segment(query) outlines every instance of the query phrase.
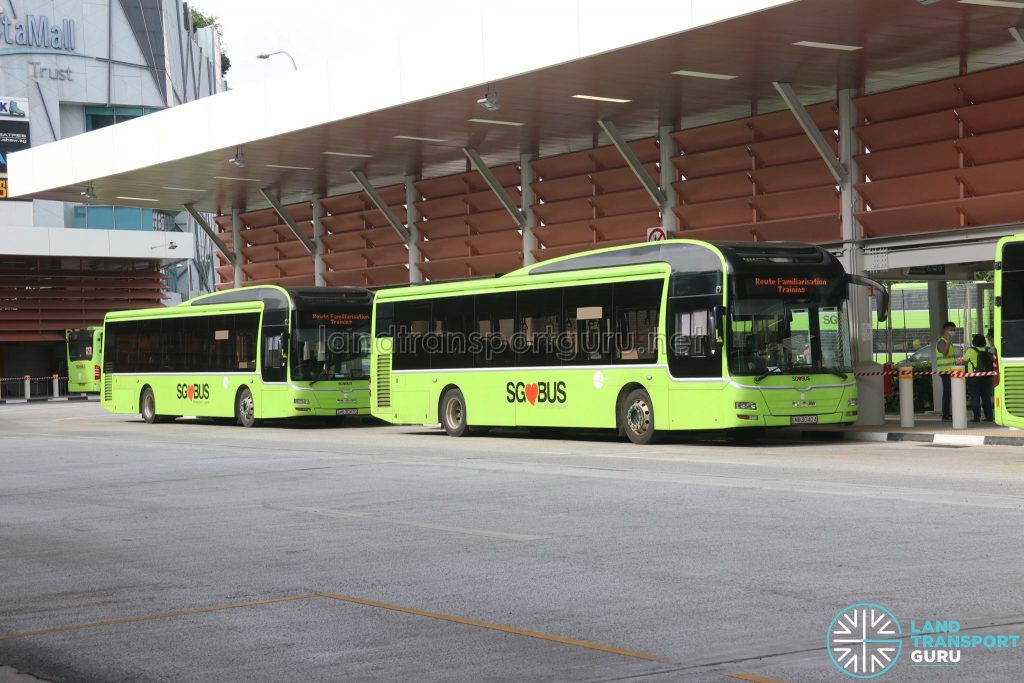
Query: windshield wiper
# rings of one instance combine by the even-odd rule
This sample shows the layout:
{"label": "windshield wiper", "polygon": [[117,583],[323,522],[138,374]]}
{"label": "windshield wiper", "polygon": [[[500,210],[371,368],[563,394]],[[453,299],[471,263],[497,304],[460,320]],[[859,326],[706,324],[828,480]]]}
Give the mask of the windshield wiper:
{"label": "windshield wiper", "polygon": [[783,371],[779,366],[773,366],[754,378],[755,384],[760,382],[769,375],[777,373],[782,375]]}
{"label": "windshield wiper", "polygon": [[829,374],[835,375],[845,381],[848,377],[848,373],[843,372],[837,369],[825,366],[821,366],[821,370]]}

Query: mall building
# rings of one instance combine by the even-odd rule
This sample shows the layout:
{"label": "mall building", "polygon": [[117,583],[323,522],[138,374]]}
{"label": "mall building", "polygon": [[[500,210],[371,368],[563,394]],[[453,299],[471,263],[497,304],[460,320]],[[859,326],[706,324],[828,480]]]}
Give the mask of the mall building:
{"label": "mall building", "polygon": [[[63,369],[65,329],[99,324],[108,310],[149,307],[213,288],[213,255],[210,242],[187,212],[156,206],[118,206],[119,199],[102,203],[90,187],[83,188],[75,201],[17,200],[8,198],[8,155],[16,151],[76,136],[224,91],[218,34],[212,27],[194,28],[188,6],[180,0],[5,0],[0,3],[0,329],[0,378],[49,375]],[[72,164],[74,159],[54,159],[55,165]]]}

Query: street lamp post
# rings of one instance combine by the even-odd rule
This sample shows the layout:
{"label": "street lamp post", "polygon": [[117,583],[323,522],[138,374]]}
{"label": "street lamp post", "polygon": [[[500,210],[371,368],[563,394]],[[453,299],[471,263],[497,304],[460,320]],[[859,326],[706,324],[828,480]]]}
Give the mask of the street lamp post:
{"label": "street lamp post", "polygon": [[257,55],[257,59],[267,59],[274,55],[282,54],[287,56],[292,63],[293,69],[297,71],[297,67],[296,63],[294,59],[289,52],[281,50]]}

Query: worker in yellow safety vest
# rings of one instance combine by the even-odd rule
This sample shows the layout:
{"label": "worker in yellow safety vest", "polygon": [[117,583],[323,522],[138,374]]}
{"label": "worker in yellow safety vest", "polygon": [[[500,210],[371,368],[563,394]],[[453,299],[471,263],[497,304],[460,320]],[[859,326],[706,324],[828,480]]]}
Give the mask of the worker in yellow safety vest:
{"label": "worker in yellow safety vest", "polygon": [[951,420],[951,380],[949,372],[955,364],[956,356],[955,346],[952,338],[956,328],[955,323],[947,321],[943,325],[942,334],[936,341],[934,347],[937,371],[939,372],[942,385],[942,420]]}

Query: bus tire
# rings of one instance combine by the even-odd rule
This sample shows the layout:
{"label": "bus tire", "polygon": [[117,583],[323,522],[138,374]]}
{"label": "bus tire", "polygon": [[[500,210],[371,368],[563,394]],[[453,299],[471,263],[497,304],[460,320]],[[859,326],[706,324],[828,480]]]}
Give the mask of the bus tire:
{"label": "bus tire", "polygon": [[634,444],[643,445],[655,442],[659,438],[654,426],[654,416],[653,403],[648,392],[644,389],[638,388],[630,392],[626,397],[621,406],[620,423],[628,439]]}
{"label": "bus tire", "polygon": [[254,427],[259,425],[260,421],[255,418],[255,402],[251,391],[248,387],[244,387],[237,393],[236,404],[236,417],[237,423],[243,427],[249,428]]}
{"label": "bus tire", "polygon": [[142,391],[140,396],[139,413],[144,422],[148,424],[153,424],[160,421],[156,413],[155,402],[155,396],[151,387],[147,386]]}
{"label": "bus tire", "polygon": [[462,437],[471,434],[467,421],[466,404],[462,391],[454,387],[447,390],[442,397],[439,410],[441,424],[447,435],[454,437]]}

